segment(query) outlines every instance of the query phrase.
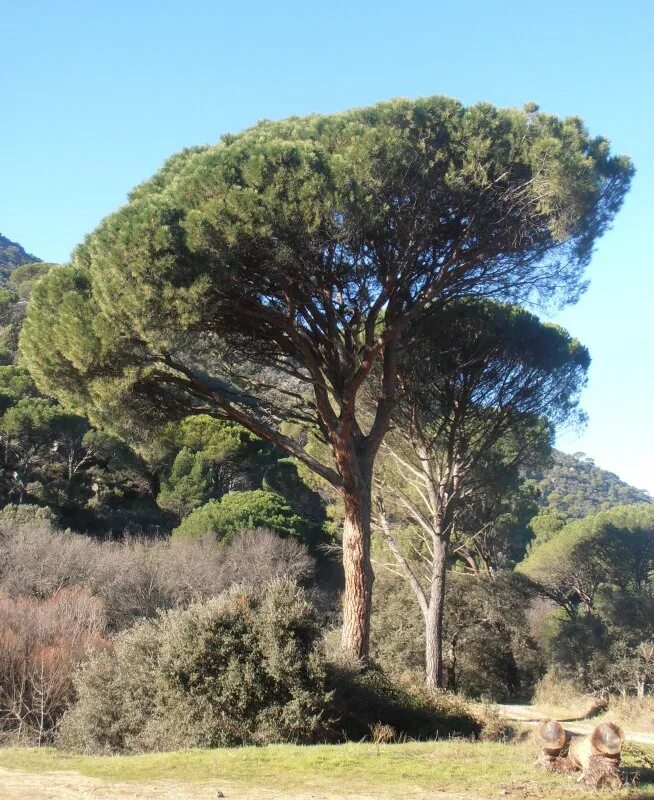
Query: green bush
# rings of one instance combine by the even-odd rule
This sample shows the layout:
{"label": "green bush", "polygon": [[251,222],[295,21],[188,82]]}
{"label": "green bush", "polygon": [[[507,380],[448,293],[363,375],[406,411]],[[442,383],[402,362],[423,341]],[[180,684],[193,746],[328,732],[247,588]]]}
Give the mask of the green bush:
{"label": "green bush", "polygon": [[149,443],[148,452],[152,466],[161,474],[160,491],[156,501],[161,508],[173,513],[180,519],[211,500],[218,500],[231,490],[259,486],[264,472],[279,456],[270,445],[255,437],[239,425],[226,420],[218,420],[206,415],[198,415],[165,425]]}
{"label": "green bush", "polygon": [[48,507],[44,507],[31,504],[9,504],[0,510],[0,539],[2,529],[12,530],[35,523],[55,526],[58,521],[57,515]]}
{"label": "green bush", "polygon": [[285,500],[277,494],[260,490],[255,491],[229,492],[220,501],[212,500],[194,511],[172,532],[174,538],[203,536],[208,533],[214,533],[219,540],[228,541],[241,530],[268,529],[282,536],[304,537],[307,531],[307,523],[296,514]]}
{"label": "green bush", "polygon": [[95,753],[133,752],[290,741],[307,743],[325,738],[331,697],[326,687],[324,669],[316,648],[319,632],[316,614],[296,584],[279,580],[258,593],[252,590],[235,590],[183,610],[170,611],[153,620],[143,621],[116,638],[114,651],[93,656],[76,675],[77,704],[63,717],[58,742],[67,749]]}
{"label": "green bush", "polygon": [[186,515],[206,501],[210,486],[210,468],[203,459],[202,454],[192,452],[189,448],[183,447],[175,458],[169,474],[163,477],[161,483],[161,489],[157,498],[158,505],[163,509],[182,516]]}

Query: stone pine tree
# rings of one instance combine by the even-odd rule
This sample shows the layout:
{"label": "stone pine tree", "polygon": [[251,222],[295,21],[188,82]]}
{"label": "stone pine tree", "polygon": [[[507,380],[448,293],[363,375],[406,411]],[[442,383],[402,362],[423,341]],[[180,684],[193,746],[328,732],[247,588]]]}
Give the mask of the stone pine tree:
{"label": "stone pine tree", "polygon": [[[394,416],[393,430],[386,438],[376,479],[376,522],[401,572],[414,592],[425,622],[425,681],[430,690],[443,687],[443,636],[445,591],[448,560],[467,538],[474,539],[496,523],[496,511],[490,498],[544,450],[554,427],[578,414],[577,403],[589,363],[588,351],[559,327],[542,323],[533,314],[514,306],[485,300],[468,299],[451,303],[444,309],[426,313],[412,325],[419,327],[400,368],[402,390]],[[393,523],[392,508],[399,510],[400,525]]]}
{"label": "stone pine tree", "polygon": [[[238,135],[225,136],[218,145],[189,149],[171,158],[154,177],[133,191],[127,204],[105,220],[75,252],[72,265],[55,271],[37,286],[22,338],[22,354],[40,387],[72,407],[134,436],[161,419],[199,413],[231,419],[305,464],[334,486],[344,501],[343,561],[345,576],[343,643],[353,655],[367,658],[372,573],[369,559],[372,472],[375,457],[389,425],[397,389],[398,347],[410,321],[460,295],[481,294],[514,298],[556,296],[573,299],[583,286],[582,272],[594,243],[611,222],[628,187],[633,170],[627,158],[611,156],[606,139],[590,137],[578,118],[560,119],[537,112],[537,108],[499,110],[485,103],[468,108],[451,99],[437,97],[415,101],[399,100],[341,114],[262,122]],[[377,363],[382,372],[372,424],[365,426],[358,415],[358,398]],[[317,434],[330,447],[330,464],[313,457],[287,431],[299,425]]]}

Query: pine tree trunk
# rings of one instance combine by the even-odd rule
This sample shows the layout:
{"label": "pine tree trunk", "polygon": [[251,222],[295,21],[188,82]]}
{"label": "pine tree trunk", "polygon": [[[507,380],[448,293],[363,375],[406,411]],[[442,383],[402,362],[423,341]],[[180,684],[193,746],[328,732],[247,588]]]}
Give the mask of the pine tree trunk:
{"label": "pine tree trunk", "polygon": [[429,609],[426,624],[425,681],[427,687],[431,690],[439,690],[443,688],[443,632],[446,568],[446,543],[442,537],[438,537],[435,541],[432,572]]}
{"label": "pine tree trunk", "polygon": [[343,616],[342,647],[350,654],[364,663],[368,662],[369,652],[369,633],[373,576],[370,558],[371,512],[370,486],[361,485],[359,492],[350,492],[345,495],[345,515],[343,535],[343,561],[345,584],[343,603]]}
{"label": "pine tree trunk", "polygon": [[429,612],[426,625],[425,671],[425,683],[428,689],[432,690],[436,690],[442,687],[442,657],[438,657],[442,647],[442,637],[439,642],[439,626],[436,618],[435,609],[431,606]]}
{"label": "pine tree trunk", "polygon": [[449,691],[456,692],[458,691],[456,674],[457,668],[457,649],[458,635],[455,635],[450,643],[448,665],[448,676],[447,687]]}

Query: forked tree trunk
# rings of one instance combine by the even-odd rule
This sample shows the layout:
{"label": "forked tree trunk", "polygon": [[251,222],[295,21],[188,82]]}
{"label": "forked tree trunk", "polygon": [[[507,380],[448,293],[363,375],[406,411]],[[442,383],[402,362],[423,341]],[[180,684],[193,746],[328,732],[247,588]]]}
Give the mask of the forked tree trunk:
{"label": "forked tree trunk", "polygon": [[426,622],[425,679],[426,686],[431,690],[438,690],[443,688],[443,633],[446,569],[446,543],[441,536],[435,539],[434,547],[429,606]]}

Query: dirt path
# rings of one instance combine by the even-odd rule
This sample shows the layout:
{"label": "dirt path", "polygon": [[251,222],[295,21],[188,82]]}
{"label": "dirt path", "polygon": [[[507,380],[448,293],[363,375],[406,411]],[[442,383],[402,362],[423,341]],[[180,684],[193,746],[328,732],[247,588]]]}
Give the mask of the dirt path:
{"label": "dirt path", "polygon": [[[0,800],[156,800],[215,800],[219,796],[216,787],[186,786],[165,782],[120,784],[87,777],[74,772],[31,773],[0,768]],[[242,793],[240,797],[247,798]]]}
{"label": "dirt path", "polygon": [[[168,781],[118,783],[87,777],[75,772],[60,772],[32,773],[0,768],[0,800],[216,800],[221,797],[227,800],[385,800],[380,794],[371,795],[353,794],[345,788],[325,791],[263,790],[259,787],[249,789],[223,782],[212,784],[187,784]],[[427,791],[416,788],[414,792],[404,793],[404,797],[409,797],[413,800],[469,800],[473,795],[465,795]],[[476,794],[474,800],[488,800]]]}
{"label": "dirt path", "polygon": [[[535,725],[544,718],[544,715],[538,712],[530,705],[518,705],[509,704],[505,705],[497,705],[501,715],[508,720],[519,721],[529,725]],[[573,733],[583,734],[587,734],[591,732],[597,723],[592,721],[574,720],[568,721],[564,720],[560,720],[566,729]],[[625,730],[625,740],[634,743],[654,745],[654,734],[629,730]]]}

